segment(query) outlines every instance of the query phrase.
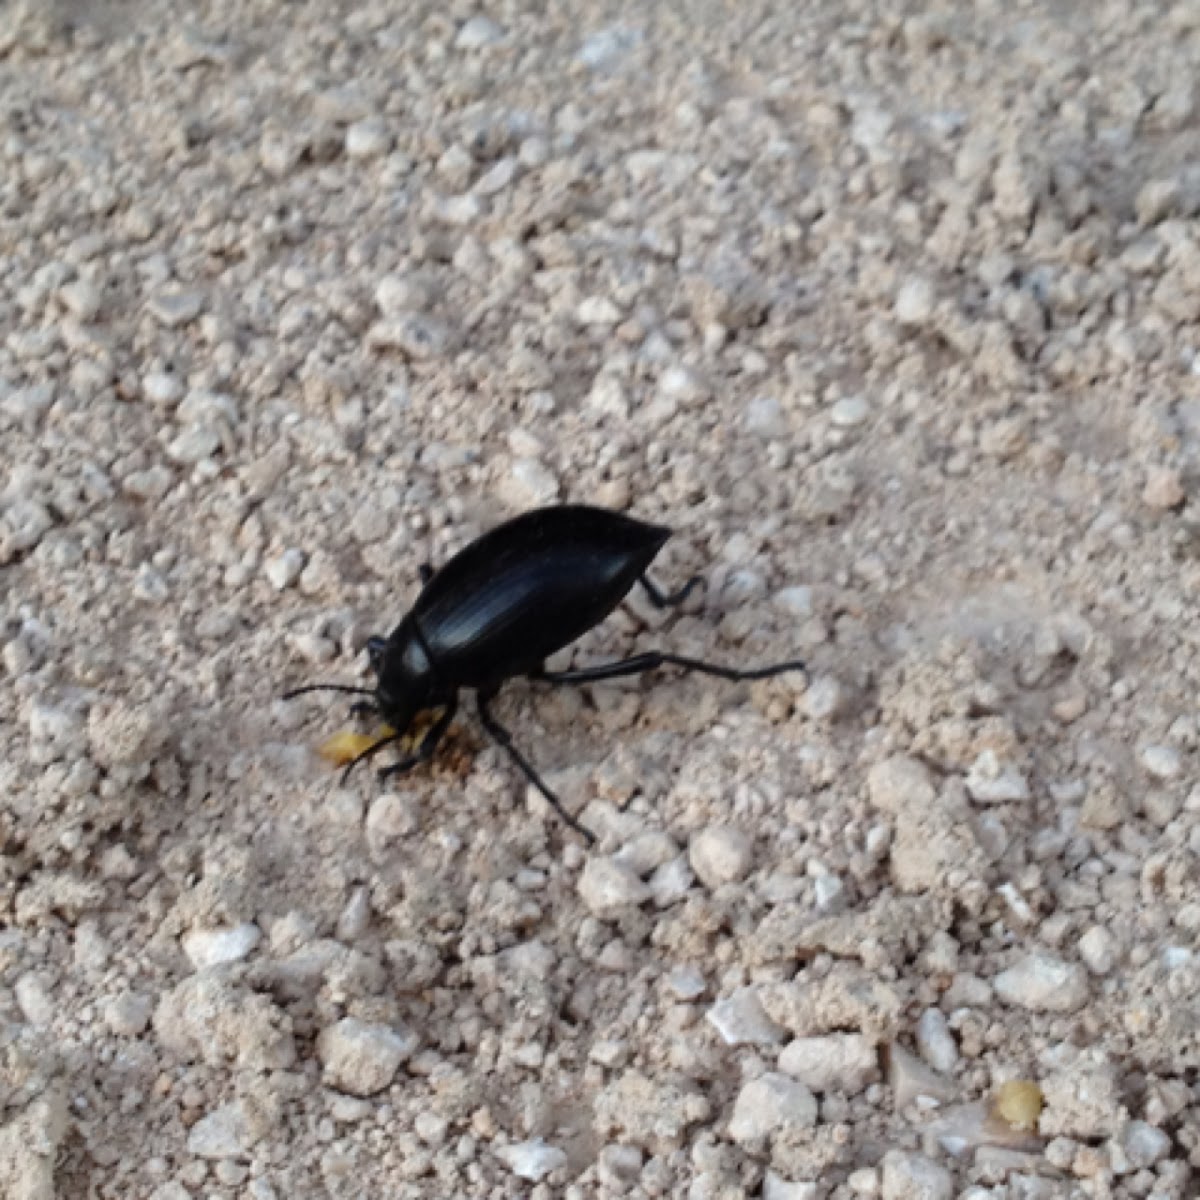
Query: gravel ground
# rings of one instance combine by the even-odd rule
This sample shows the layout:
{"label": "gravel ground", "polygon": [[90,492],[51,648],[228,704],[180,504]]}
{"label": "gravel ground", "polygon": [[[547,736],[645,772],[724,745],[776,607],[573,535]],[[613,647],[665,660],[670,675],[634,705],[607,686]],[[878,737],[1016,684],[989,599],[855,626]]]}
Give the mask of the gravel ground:
{"label": "gravel ground", "polygon": [[[1200,740],[1199,521],[1189,495],[1200,483],[1200,9],[1193,3],[717,3],[395,4],[9,0],[0,7],[0,1185],[5,1200],[517,1197],[820,1200],[1184,1199],[1200,1194]],[[812,672],[748,686],[670,674],[567,692],[514,684],[499,712],[600,844],[589,851],[526,786],[467,711],[435,768],[382,787],[366,769],[343,788],[312,747],[348,720],[333,699],[277,700],[299,681],[366,679],[364,639],[390,628],[418,592],[418,575],[504,516],[557,499],[591,500],[675,527],[655,575],[667,587],[701,571],[708,586],[677,615],[633,603],[577,646],[580,663],[654,644],[747,666],[802,653]]]}

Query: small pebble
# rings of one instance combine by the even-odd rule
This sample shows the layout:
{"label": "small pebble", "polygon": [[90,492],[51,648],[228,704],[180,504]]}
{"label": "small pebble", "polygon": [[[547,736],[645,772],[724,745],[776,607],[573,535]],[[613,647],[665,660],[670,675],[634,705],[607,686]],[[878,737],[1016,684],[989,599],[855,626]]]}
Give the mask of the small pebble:
{"label": "small pebble", "polygon": [[756,989],[752,987],[744,987],[711,1005],[705,1017],[727,1045],[754,1045],[767,1046],[778,1045],[784,1040],[785,1031],[767,1016],[758,997]]}
{"label": "small pebble", "polygon": [[881,1200],[952,1200],[955,1193],[954,1179],[950,1171],[925,1155],[915,1152],[894,1150],[888,1152],[882,1160]]}
{"label": "small pebble", "polygon": [[593,296],[585,299],[579,305],[577,316],[581,324],[592,326],[608,326],[617,324],[622,318],[621,310],[608,298],[600,296]]}
{"label": "small pebble", "polygon": [[749,837],[739,829],[727,826],[714,826],[703,830],[694,836],[689,847],[689,861],[696,875],[705,886],[712,888],[739,881],[747,876],[753,861],[753,845]]}
{"label": "small pebble", "polygon": [[768,1170],[763,1181],[762,1200],[821,1200],[822,1192],[821,1186],[818,1182],[804,1181],[794,1182],[786,1180],[772,1170]]}
{"label": "small pebble", "polygon": [[1166,1159],[1171,1152],[1171,1138],[1165,1131],[1139,1119],[1130,1122],[1125,1131],[1123,1142],[1124,1148],[1131,1165],[1136,1169],[1149,1169]]}
{"label": "small pebble", "polygon": [[352,123],[347,129],[345,135],[345,147],[347,156],[352,159],[365,159],[382,157],[390,151],[394,140],[391,132],[383,122],[372,118]]}
{"label": "small pebble", "polygon": [[168,455],[177,462],[187,465],[194,465],[213,457],[221,447],[221,438],[215,431],[205,426],[193,425],[185,429],[170,442],[167,448]]}
{"label": "small pebble", "polygon": [[214,1159],[236,1158],[246,1153],[255,1139],[251,1135],[246,1111],[239,1100],[220,1107],[199,1120],[190,1129],[187,1140],[188,1152],[199,1157]]}
{"label": "small pebble", "polygon": [[245,923],[235,927],[206,930],[193,930],[183,935],[181,941],[184,952],[196,971],[245,959],[252,953],[261,939],[261,931],[255,923]]}
{"label": "small pebble", "polygon": [[708,988],[703,972],[696,967],[688,965],[682,965],[672,969],[665,981],[668,988],[676,999],[686,1002],[700,998]]}
{"label": "small pebble", "polygon": [[933,286],[928,279],[921,277],[912,277],[905,281],[897,293],[894,310],[896,317],[901,324],[912,327],[924,325],[930,320],[935,308],[936,294]]}
{"label": "small pebble", "polygon": [[982,752],[971,766],[966,778],[967,791],[974,801],[985,804],[1019,802],[1030,799],[1030,791],[1026,779],[1014,766],[1001,763],[993,750],[988,749]]}
{"label": "small pebble", "polygon": [[365,1097],[381,1092],[392,1083],[402,1063],[411,1057],[417,1048],[417,1037],[409,1031],[347,1017],[322,1031],[317,1040],[317,1054],[323,1066],[326,1083],[354,1096]]}
{"label": "small pebble", "polygon": [[1083,968],[1044,953],[1034,953],[1023,958],[1011,968],[998,974],[992,981],[997,995],[1006,1003],[1032,1011],[1067,1013],[1077,1011],[1087,1003],[1089,992],[1087,977]]}
{"label": "small pebble", "polygon": [[579,895],[590,912],[601,919],[615,919],[628,910],[639,906],[651,898],[651,889],[632,869],[613,858],[592,856],[586,862],[578,884]]}
{"label": "small pebble", "polygon": [[297,548],[288,548],[281,553],[267,560],[263,566],[263,571],[268,580],[278,592],[286,589],[298,580],[306,564],[307,559],[303,551]]}
{"label": "small pebble", "polygon": [[559,1148],[549,1145],[540,1139],[500,1147],[495,1153],[517,1177],[537,1183],[567,1163],[567,1155]]}
{"label": "small pebble", "polygon": [[196,319],[204,309],[204,297],[201,293],[193,291],[170,291],[159,293],[150,300],[148,307],[151,314],[163,325],[168,328],[176,328],[188,324]]}
{"label": "small pebble", "polygon": [[475,15],[464,22],[455,39],[455,47],[461,50],[476,50],[499,42],[504,34],[503,28],[485,15]]}
{"label": "small pebble", "polygon": [[745,1084],[737,1097],[729,1124],[729,1136],[740,1145],[753,1144],[780,1131],[809,1129],[816,1125],[818,1111],[817,1102],[811,1091],[797,1080],[782,1074],[770,1072]]}
{"label": "small pebble", "polygon": [[957,1044],[943,1012],[937,1008],[929,1008],[924,1011],[918,1020],[916,1028],[916,1041],[918,1050],[925,1061],[937,1071],[948,1074],[953,1071],[959,1057]]}
{"label": "small pebble", "polygon": [[833,1033],[792,1039],[781,1051],[778,1062],[779,1071],[799,1080],[815,1092],[834,1091],[856,1096],[879,1076],[879,1053],[873,1042],[864,1035],[851,1033]]}
{"label": "small pebble", "polygon": [[1159,745],[1151,745],[1143,748],[1140,753],[1140,759],[1143,766],[1154,777],[1165,780],[1177,777],[1182,770],[1182,760],[1178,751],[1171,747]]}
{"label": "small pebble", "polygon": [[830,411],[830,418],[834,425],[845,428],[857,426],[866,421],[870,415],[871,411],[870,405],[866,398],[861,396],[844,397],[835,402]]}
{"label": "small pebble", "polygon": [[1142,499],[1149,507],[1161,511],[1174,509],[1182,505],[1186,498],[1186,494],[1179,472],[1171,468],[1155,467],[1149,470],[1142,494]]}
{"label": "small pebble", "polygon": [[1089,971],[1098,976],[1108,975],[1116,965],[1118,957],[1118,946],[1116,940],[1108,930],[1101,926],[1091,926],[1078,940],[1079,953]]}
{"label": "small pebble", "polygon": [[147,1029],[154,1010],[154,999],[143,994],[126,991],[112,998],[105,1008],[104,1015],[107,1026],[115,1035],[127,1037],[138,1037]]}

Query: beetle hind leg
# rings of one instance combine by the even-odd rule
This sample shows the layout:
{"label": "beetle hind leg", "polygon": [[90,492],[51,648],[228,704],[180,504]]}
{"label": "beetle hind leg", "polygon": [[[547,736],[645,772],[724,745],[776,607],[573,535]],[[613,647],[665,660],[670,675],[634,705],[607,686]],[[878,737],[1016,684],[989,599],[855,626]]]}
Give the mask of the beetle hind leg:
{"label": "beetle hind leg", "polygon": [[596,835],[567,811],[559,799],[540,777],[535,769],[513,743],[510,732],[495,718],[488,706],[496,694],[495,688],[486,692],[482,690],[477,693],[477,706],[481,722],[486,730],[496,743],[502,747],[529,781],[534,785],[564,822],[578,833],[592,846],[596,843]]}
{"label": "beetle hind leg", "polygon": [[558,672],[542,671],[532,677],[556,684],[577,685],[644,673],[668,665],[733,681],[756,680],[773,677],[792,671],[805,671],[807,666],[800,660],[791,660],[756,669],[739,669],[665,652],[651,651],[616,662]]}

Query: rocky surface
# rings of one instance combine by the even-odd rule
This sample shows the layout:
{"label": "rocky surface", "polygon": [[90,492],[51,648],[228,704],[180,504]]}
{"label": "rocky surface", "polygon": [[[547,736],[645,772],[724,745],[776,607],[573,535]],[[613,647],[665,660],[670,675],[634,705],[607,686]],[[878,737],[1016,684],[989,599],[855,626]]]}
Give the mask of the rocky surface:
{"label": "rocky surface", "polygon": [[[1189,498],[1200,477],[1200,10],[1188,3],[886,5],[882,3],[496,4],[7,0],[0,20],[0,1193],[15,1200],[263,1200],[425,1196],[823,1200],[1185,1200],[1200,1187],[1200,793],[1192,773],[1200,745],[1200,525]],[[587,850],[485,740],[468,707],[436,765],[381,788],[367,769],[341,784],[311,749],[346,720],[342,706],[276,700],[299,681],[366,679],[365,638],[389,629],[417,593],[419,564],[438,563],[505,514],[563,498],[621,507],[677,529],[654,570],[666,587],[700,572],[706,585],[676,613],[637,598],[575,649],[581,663],[652,645],[747,665],[802,654],[811,674],[740,686],[672,674],[573,691],[513,685],[499,714],[600,844]],[[995,1096],[1015,1082],[1037,1116],[1014,1127]]]}

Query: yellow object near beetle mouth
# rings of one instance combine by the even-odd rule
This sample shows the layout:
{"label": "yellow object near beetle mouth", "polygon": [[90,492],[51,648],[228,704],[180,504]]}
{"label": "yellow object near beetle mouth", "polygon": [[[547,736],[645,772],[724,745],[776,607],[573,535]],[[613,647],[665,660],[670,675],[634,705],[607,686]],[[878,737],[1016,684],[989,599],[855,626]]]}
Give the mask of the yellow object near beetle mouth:
{"label": "yellow object near beetle mouth", "polygon": [[318,755],[336,767],[345,766],[366,752],[394,735],[394,731],[388,726],[383,726],[377,732],[366,734],[351,730],[341,730],[324,740],[316,749]]}

